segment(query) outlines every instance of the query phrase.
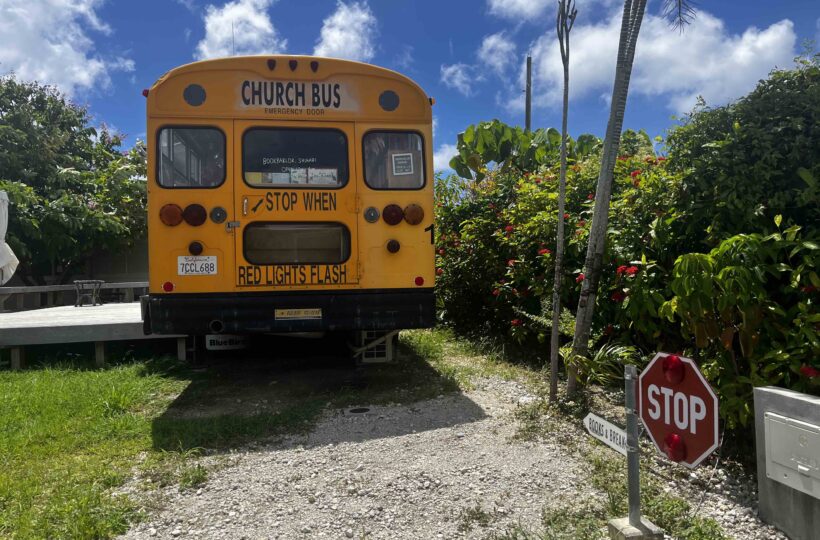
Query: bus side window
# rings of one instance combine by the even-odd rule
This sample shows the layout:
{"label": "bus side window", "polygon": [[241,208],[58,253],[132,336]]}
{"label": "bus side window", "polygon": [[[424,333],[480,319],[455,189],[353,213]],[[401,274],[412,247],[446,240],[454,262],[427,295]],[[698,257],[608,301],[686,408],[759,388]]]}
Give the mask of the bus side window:
{"label": "bus side window", "polygon": [[225,179],[225,135],[219,130],[214,128],[192,127],[188,128],[174,127],[164,127],[158,133],[158,161],[157,180],[160,186],[168,188],[212,188],[221,185]]}
{"label": "bus side window", "polygon": [[373,189],[388,190],[395,189],[402,190],[423,188],[425,181],[425,173],[422,137],[418,133],[412,132],[384,131],[371,131],[364,135],[363,141],[364,155],[365,183]]}

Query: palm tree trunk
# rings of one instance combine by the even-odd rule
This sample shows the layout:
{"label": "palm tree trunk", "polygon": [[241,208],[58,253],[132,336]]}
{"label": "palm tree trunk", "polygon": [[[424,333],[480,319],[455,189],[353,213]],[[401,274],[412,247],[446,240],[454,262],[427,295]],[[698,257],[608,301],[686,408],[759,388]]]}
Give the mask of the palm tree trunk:
{"label": "palm tree trunk", "polygon": [[567,158],[569,82],[569,35],[577,14],[573,0],[567,6],[567,0],[560,0],[557,21],[557,31],[560,44],[564,79],[563,96],[562,134],[560,157],[560,168],[558,210],[558,217],[556,237],[555,268],[552,304],[553,310],[550,345],[550,402],[557,402],[558,380],[558,358],[560,334],[559,329],[561,306],[560,295],[563,272],[564,238],[564,224]]}
{"label": "palm tree trunk", "polygon": [[567,391],[570,397],[575,393],[577,385],[577,369],[574,358],[587,356],[596,297],[601,275],[615,162],[617,157],[636,46],[646,5],[646,0],[625,0],[615,77],[608,125],[603,150],[588,248],[584,269],[584,279],[578,305],[572,352],[568,368],[569,376]]}

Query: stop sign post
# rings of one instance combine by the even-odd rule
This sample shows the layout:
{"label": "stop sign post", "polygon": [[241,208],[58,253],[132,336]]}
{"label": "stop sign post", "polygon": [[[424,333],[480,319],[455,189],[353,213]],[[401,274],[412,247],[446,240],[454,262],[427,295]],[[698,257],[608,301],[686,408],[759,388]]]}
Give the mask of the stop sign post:
{"label": "stop sign post", "polygon": [[658,449],[673,461],[678,462],[693,469],[718,447],[718,400],[711,387],[701,374],[693,360],[685,357],[659,352],[640,374],[638,407],[641,419],[650,437]]}

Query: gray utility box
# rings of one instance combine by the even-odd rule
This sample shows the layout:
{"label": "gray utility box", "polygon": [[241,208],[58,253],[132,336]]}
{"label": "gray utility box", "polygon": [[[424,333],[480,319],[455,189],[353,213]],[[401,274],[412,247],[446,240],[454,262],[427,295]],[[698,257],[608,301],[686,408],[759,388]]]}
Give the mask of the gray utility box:
{"label": "gray utility box", "polygon": [[777,527],[794,540],[820,540],[820,398],[775,387],[754,388],[755,421],[759,502],[759,514],[763,520]]}

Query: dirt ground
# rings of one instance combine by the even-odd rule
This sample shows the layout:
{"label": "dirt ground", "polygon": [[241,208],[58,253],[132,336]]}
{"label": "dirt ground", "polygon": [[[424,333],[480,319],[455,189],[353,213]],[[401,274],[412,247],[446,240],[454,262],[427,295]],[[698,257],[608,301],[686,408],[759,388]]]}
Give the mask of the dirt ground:
{"label": "dirt ground", "polygon": [[[516,411],[537,399],[526,383],[493,375],[473,374],[468,388],[453,390],[408,403],[391,402],[381,397],[342,408],[326,407],[317,424],[309,432],[267,440],[256,440],[242,446],[208,454],[198,460],[209,472],[207,483],[189,490],[171,486],[149,496],[147,519],[132,528],[123,539],[162,538],[240,539],[311,538],[425,539],[430,538],[525,538],[524,531],[543,531],[544,513],[570,514],[580,508],[605,504],[606,494],[590,483],[589,463],[578,455],[578,445],[595,445],[570,425],[559,438],[525,441],[517,437]],[[335,387],[356,387],[356,377],[345,370],[320,368],[315,370],[253,371],[216,389],[193,389],[175,403],[176,414],[206,418],[217,411],[278,407]],[[703,512],[716,518],[732,538],[783,538],[758,521],[751,506],[716,491],[703,506]],[[591,537],[605,537],[605,521]],[[682,480],[670,476],[668,482],[671,490]],[[693,485],[692,497],[700,490]],[[576,439],[569,450],[568,439]]]}

